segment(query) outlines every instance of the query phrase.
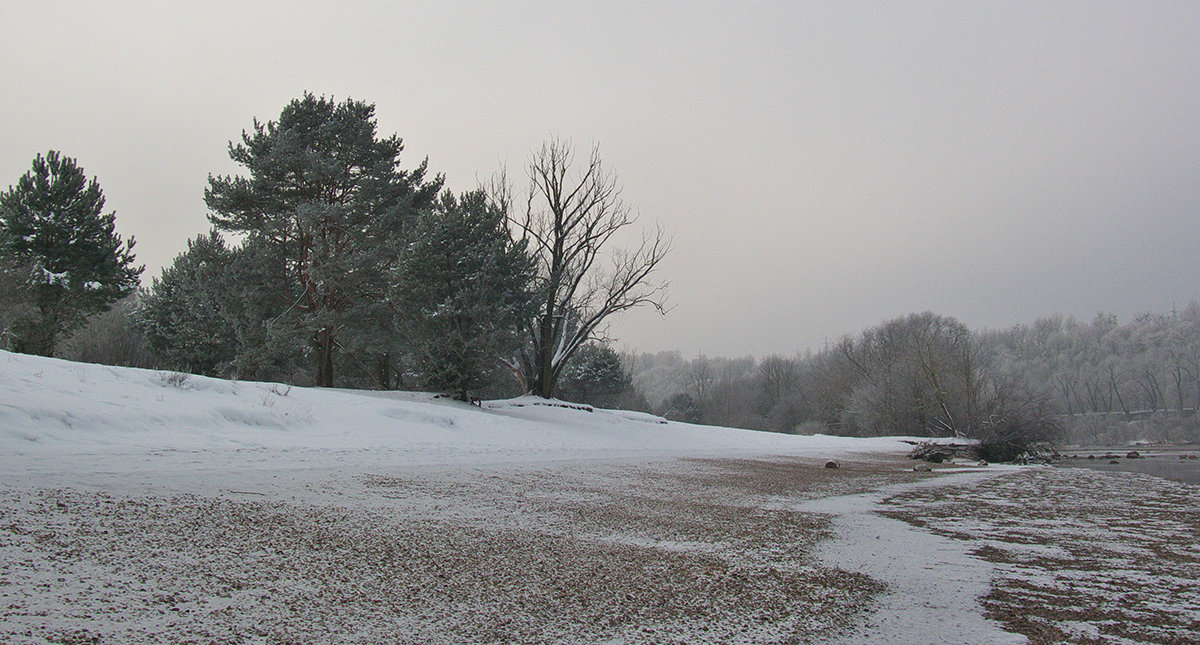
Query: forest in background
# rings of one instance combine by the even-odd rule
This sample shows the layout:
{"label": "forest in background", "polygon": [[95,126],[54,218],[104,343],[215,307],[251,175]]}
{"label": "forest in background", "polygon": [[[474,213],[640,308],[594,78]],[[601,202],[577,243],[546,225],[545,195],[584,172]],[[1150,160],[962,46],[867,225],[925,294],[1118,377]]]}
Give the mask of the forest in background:
{"label": "forest in background", "polygon": [[927,313],[895,319],[808,353],[793,356],[684,358],[677,352],[623,354],[633,385],[655,411],[672,419],[775,431],[869,436],[879,434],[945,435],[973,415],[996,413],[997,397],[1005,397],[1059,425],[1058,437],[1066,443],[1122,443],[1132,441],[1196,442],[1200,437],[1195,411],[1200,403],[1200,304],[1193,302],[1181,311],[1141,315],[1122,325],[1114,314],[1099,313],[1089,322],[1058,314],[1008,329],[973,332],[954,319]]}

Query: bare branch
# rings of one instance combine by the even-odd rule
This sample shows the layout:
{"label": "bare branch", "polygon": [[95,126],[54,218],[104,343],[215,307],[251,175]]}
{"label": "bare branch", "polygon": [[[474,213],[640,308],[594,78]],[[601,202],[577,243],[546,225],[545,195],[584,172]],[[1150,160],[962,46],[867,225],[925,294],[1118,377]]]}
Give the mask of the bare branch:
{"label": "bare branch", "polygon": [[[622,199],[616,175],[604,169],[597,144],[592,147],[585,165],[576,172],[574,151],[571,142],[553,138],[532,154],[527,173],[529,185],[523,214],[510,214],[510,222],[537,257],[538,279],[541,295],[537,316],[528,327],[529,344],[520,363],[526,370],[525,381],[536,394],[551,397],[563,365],[585,342],[605,336],[601,326],[613,315],[641,305],[648,305],[665,314],[666,283],[653,282],[653,276],[670,247],[669,237],[660,227],[643,236],[640,246],[631,250],[609,248],[617,233],[637,220]],[[509,191],[493,182],[492,191],[497,203],[510,204]]]}

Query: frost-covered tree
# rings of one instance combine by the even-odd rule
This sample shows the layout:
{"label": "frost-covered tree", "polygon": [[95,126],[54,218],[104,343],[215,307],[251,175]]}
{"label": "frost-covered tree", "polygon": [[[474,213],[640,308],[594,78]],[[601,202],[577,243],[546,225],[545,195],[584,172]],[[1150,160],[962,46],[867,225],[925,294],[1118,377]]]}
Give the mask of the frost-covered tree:
{"label": "frost-covered tree", "polygon": [[559,382],[560,397],[566,400],[604,407],[614,407],[619,404],[620,398],[632,387],[632,377],[624,365],[619,353],[607,345],[599,343],[588,343],[581,347],[562,370]]}
{"label": "frost-covered tree", "polygon": [[105,197],[95,177],[89,180],[74,159],[51,150],[45,156],[39,155],[32,161],[32,169],[0,195],[0,254],[8,279],[29,269],[22,291],[26,294],[21,312],[6,325],[10,350],[51,356],[61,335],[78,327],[87,316],[106,310],[112,303],[136,290],[142,268],[134,265],[133,238],[123,242],[114,227],[115,212],[104,213]]}
{"label": "frost-covered tree", "polygon": [[764,414],[768,414],[786,399],[794,396],[799,382],[799,369],[796,361],[777,355],[770,355],[758,362],[755,368],[754,375],[755,382],[758,387],[761,398],[761,410]]}
{"label": "frost-covered tree", "polygon": [[297,339],[281,337],[281,332],[295,329],[294,324],[280,322],[287,315],[292,298],[284,279],[282,262],[274,256],[272,247],[260,241],[250,241],[238,248],[229,248],[216,230],[189,240],[187,251],[178,255],[144,293],[133,316],[136,325],[164,367],[201,374],[250,378],[281,378],[286,376],[295,358]]}
{"label": "frost-covered tree", "polygon": [[391,299],[413,359],[413,367],[423,388],[451,392],[463,400],[469,400],[471,392],[487,385],[502,363],[502,359],[517,350],[520,325],[531,316],[533,264],[524,242],[512,239],[505,210],[492,202],[483,191],[474,191],[457,198],[446,192],[434,208],[419,219],[413,242],[407,247],[392,278]]}
{"label": "frost-covered tree", "polygon": [[286,105],[277,121],[255,122],[251,131],[243,132],[241,144],[230,143],[229,157],[246,169],[248,177],[210,176],[205,198],[213,224],[219,229],[241,233],[273,245],[282,261],[295,299],[296,320],[304,332],[314,359],[315,384],[328,387],[334,384],[334,355],[348,329],[357,323],[351,312],[362,303],[383,300],[387,273],[395,265],[417,215],[430,207],[441,187],[441,177],[426,181],[426,162],[407,172],[398,167],[403,146],[400,137],[378,138],[373,105],[348,99],[340,103],[308,93]]}

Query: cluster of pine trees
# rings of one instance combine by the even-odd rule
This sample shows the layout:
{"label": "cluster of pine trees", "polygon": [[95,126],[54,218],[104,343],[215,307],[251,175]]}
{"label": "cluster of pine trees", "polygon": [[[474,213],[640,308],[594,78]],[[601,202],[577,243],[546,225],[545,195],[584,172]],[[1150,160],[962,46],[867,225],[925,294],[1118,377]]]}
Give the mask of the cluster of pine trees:
{"label": "cluster of pine trees", "polygon": [[[563,379],[567,391],[605,389],[599,382],[580,386],[579,374],[601,373],[587,366],[608,356],[593,345],[599,324],[608,316],[640,304],[662,305],[663,286],[650,279],[669,246],[660,230],[637,249],[613,253],[604,246],[615,232],[634,223],[611,174],[604,171],[596,149],[583,167],[576,167],[570,143],[549,142],[530,162],[527,210],[515,213],[506,179],[456,196],[443,188],[443,177],[429,175],[427,160],[410,169],[401,168],[402,139],[378,136],[372,104],[348,99],[341,102],[307,93],[287,105],[277,120],[255,123],[228,150],[243,174],[209,177],[204,197],[214,229],[189,241],[187,249],[139,294],[130,242],[123,245],[113,231],[113,214],[100,215],[103,199],[94,180],[88,185],[73,161],[60,173],[57,152],[35,161],[34,170],[0,198],[0,280],[11,295],[0,300],[0,334],[9,349],[247,379],[267,379],[322,386],[405,387],[452,393],[465,400],[495,388],[555,396]],[[87,252],[75,241],[59,239],[85,219],[96,230]],[[65,214],[59,204],[86,201],[84,215]]]}
{"label": "cluster of pine trees", "polygon": [[605,242],[636,221],[595,150],[580,164],[568,142],[547,142],[530,160],[524,210],[516,210],[506,177],[464,194],[451,194],[424,161],[409,170],[401,167],[402,140],[378,135],[373,104],[306,95],[287,104],[277,120],[254,123],[228,151],[244,174],[209,177],[205,197],[213,230],[198,236],[147,288],[139,290],[132,238],[122,242],[95,178],[89,181],[74,160],[53,151],[35,158],[31,170],[0,196],[0,348],[121,365],[156,367],[224,377],[320,385],[441,391],[466,399],[529,392],[608,407],[651,410],[682,421],[786,432],[828,432],[851,435],[969,436],[993,443],[1002,458],[1064,433],[1075,441],[1194,440],[1200,396],[1200,305],[1167,315],[1145,315],[1126,325],[1103,313],[1089,324],[1058,316],[1004,331],[975,333],[951,317],[925,313],[897,318],[803,356],[683,360],[676,352],[621,356],[603,342],[602,323],[611,315],[642,304],[662,309],[665,286],[652,278],[670,243],[660,229],[643,237],[641,247],[610,252]]}

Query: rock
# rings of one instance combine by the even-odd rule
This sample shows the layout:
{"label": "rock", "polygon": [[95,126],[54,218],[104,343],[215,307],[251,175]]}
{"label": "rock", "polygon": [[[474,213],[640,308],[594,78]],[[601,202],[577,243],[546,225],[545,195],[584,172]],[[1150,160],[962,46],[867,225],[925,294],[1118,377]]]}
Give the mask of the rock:
{"label": "rock", "polygon": [[832,460],[825,463],[824,468],[829,469],[837,469],[841,467],[837,462]]}
{"label": "rock", "polygon": [[913,466],[913,471],[918,472],[931,472],[932,468],[928,463],[921,463]]}
{"label": "rock", "polygon": [[1088,454],[1087,459],[1092,460],[1096,459],[1095,455],[1089,455]]}
{"label": "rock", "polygon": [[1116,465],[1120,463],[1117,459],[1113,459],[1109,461],[1108,464],[1112,465]]}
{"label": "rock", "polygon": [[985,460],[980,460],[977,464],[977,466],[984,467],[982,466],[987,466],[989,465],[987,461]]}
{"label": "rock", "polygon": [[1131,451],[1127,453],[1126,458],[1130,459],[1134,459],[1141,458],[1140,452],[1136,451]]}

